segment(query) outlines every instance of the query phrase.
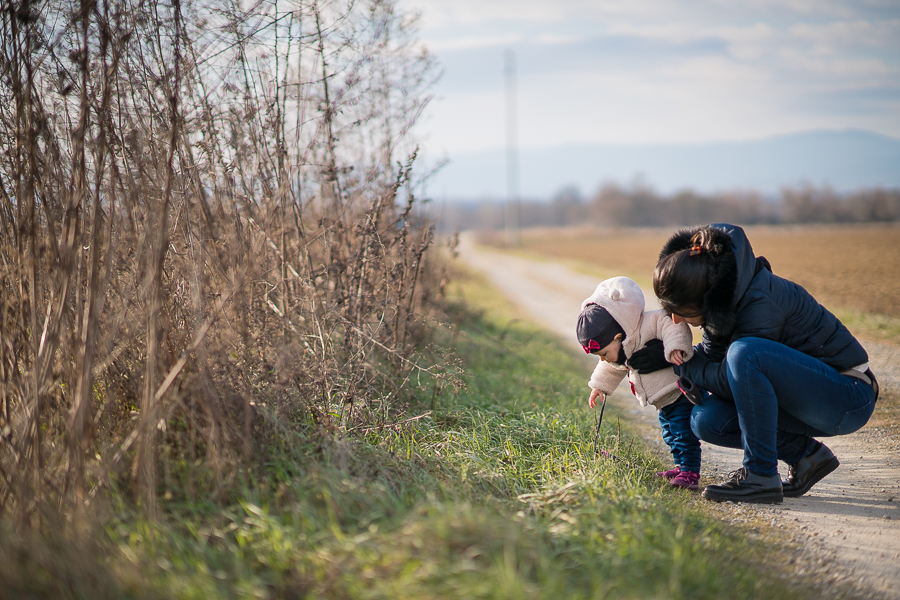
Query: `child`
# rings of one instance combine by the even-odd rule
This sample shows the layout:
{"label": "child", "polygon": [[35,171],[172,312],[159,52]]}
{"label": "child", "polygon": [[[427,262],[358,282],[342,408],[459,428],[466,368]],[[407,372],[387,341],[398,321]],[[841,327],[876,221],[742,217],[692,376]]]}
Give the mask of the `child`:
{"label": "child", "polygon": [[633,393],[643,407],[650,403],[658,409],[664,440],[670,449],[676,464],[675,468],[657,474],[676,487],[698,490],[701,453],[699,440],[691,431],[690,418],[693,405],[682,393],[677,384],[678,377],[672,367],[642,375],[627,366],[627,361],[634,352],[642,348],[651,340],[661,339],[668,362],[679,366],[693,355],[691,331],[686,323],[675,323],[664,310],[644,311],[645,303],[643,294],[637,283],[627,277],[614,277],[600,283],[593,294],[583,302],[577,326],[577,336],[586,353],[597,355],[600,359],[589,380],[591,391],[588,404],[594,409],[598,395],[603,402],[627,374]]}

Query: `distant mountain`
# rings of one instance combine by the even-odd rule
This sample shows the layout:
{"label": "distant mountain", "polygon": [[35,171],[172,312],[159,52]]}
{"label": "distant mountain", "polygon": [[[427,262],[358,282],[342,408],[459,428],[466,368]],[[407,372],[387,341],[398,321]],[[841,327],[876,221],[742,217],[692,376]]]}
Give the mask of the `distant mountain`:
{"label": "distant mountain", "polygon": [[[573,185],[589,196],[605,181],[627,186],[638,177],[661,193],[669,193],[683,189],[710,192],[739,188],[774,194],[783,186],[807,183],[818,185],[828,184],[840,192],[878,186],[900,188],[900,140],[861,130],[812,131],[743,142],[721,142],[690,144],[631,145],[619,144],[571,144],[548,148],[520,150],[520,195],[524,198],[549,198],[565,186]],[[504,198],[506,194],[505,149],[492,150],[449,157],[451,161],[429,184],[428,192],[433,198],[470,199]]]}

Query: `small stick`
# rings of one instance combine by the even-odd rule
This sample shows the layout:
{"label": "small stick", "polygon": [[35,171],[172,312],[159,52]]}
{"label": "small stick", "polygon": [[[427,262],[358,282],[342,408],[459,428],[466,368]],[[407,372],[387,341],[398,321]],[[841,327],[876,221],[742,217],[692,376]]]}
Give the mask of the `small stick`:
{"label": "small stick", "polygon": [[601,403],[601,408],[598,420],[597,425],[595,436],[595,460],[599,458],[600,452],[598,443],[599,439],[600,427],[602,423],[603,414],[605,407],[606,400],[606,396],[604,393],[603,400]]}

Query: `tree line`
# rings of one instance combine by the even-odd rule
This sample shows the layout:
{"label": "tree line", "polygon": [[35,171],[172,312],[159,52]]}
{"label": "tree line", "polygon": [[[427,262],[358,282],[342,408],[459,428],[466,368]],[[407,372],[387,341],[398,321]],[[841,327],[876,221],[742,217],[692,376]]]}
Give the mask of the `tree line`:
{"label": "tree line", "polygon": [[[875,187],[847,193],[838,193],[829,187],[808,185],[784,188],[774,198],[752,191],[737,191],[703,194],[687,190],[668,195],[662,194],[643,184],[637,183],[629,187],[612,184],[604,185],[592,198],[584,199],[576,188],[563,188],[549,201],[524,200],[518,203],[518,218],[520,227],[565,226],[591,224],[603,227],[671,227],[713,222],[727,222],[745,224],[783,224],[893,222],[900,220],[900,190]],[[440,209],[440,227],[446,231],[473,229],[504,229],[511,213],[503,202],[447,202]]]}

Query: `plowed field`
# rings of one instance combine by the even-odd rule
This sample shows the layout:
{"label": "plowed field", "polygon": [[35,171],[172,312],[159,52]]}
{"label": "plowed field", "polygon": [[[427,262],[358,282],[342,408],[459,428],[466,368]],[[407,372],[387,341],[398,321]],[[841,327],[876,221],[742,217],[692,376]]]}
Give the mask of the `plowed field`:
{"label": "plowed field", "polygon": [[[832,226],[748,227],[746,231],[756,254],[765,256],[771,262],[774,273],[802,285],[825,306],[900,318],[900,225],[889,225]],[[576,229],[545,229],[522,232],[523,245],[526,250],[561,258],[589,263],[603,269],[649,281],[661,247],[674,229],[644,229],[605,231],[597,229],[580,228]]]}

